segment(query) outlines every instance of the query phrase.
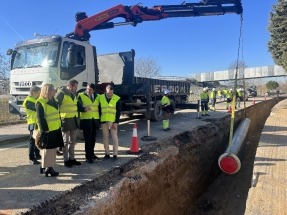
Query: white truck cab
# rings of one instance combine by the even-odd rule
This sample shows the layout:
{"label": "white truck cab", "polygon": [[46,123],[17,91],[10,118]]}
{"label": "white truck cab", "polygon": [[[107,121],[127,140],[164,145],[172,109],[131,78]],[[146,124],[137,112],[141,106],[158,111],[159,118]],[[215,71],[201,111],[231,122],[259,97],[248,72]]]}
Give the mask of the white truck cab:
{"label": "white truck cab", "polygon": [[34,85],[41,87],[43,84],[48,83],[53,84],[55,88],[66,85],[67,81],[71,79],[76,79],[79,84],[79,88],[84,88],[88,82],[98,83],[98,71],[96,53],[95,47],[86,42],[76,40],[66,37],[55,35],[52,36],[45,36],[17,43],[14,50],[10,49],[6,53],[11,56],[10,87],[10,93],[13,97],[9,102],[9,112],[23,116],[25,113],[22,104],[24,100],[29,93],[30,87]]}

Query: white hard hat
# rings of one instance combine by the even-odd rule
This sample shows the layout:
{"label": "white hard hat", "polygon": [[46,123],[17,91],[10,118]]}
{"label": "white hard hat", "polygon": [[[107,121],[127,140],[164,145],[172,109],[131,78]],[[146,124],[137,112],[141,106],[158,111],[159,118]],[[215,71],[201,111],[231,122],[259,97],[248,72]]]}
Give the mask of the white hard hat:
{"label": "white hard hat", "polygon": [[165,95],[169,93],[169,90],[165,89],[164,92]]}
{"label": "white hard hat", "polygon": [[213,88],[212,91],[215,91],[215,88]]}
{"label": "white hard hat", "polygon": [[233,91],[232,87],[230,90],[231,91]]}
{"label": "white hard hat", "polygon": [[207,88],[203,88],[203,91],[206,92],[207,90]]}

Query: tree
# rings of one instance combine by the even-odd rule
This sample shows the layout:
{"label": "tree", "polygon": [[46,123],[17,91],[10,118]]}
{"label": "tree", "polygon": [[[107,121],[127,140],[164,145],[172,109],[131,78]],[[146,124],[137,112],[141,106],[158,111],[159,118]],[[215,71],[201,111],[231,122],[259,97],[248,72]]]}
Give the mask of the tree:
{"label": "tree", "polygon": [[161,71],[161,67],[158,63],[158,62],[155,58],[151,57],[146,57],[148,58],[140,58],[136,59],[135,64],[135,75],[139,77],[144,77],[149,78],[157,76],[159,76]]}
{"label": "tree", "polygon": [[1,52],[0,53],[0,80],[7,79],[9,68],[9,62]]}
{"label": "tree", "polygon": [[[228,70],[236,70],[236,69],[238,65],[237,78],[237,82],[236,86],[243,86],[244,84],[243,85],[244,72],[244,68],[248,67],[247,66],[247,65],[243,60],[239,60],[237,65],[237,60],[232,61],[228,67]],[[233,86],[235,85],[235,81],[229,81],[225,84],[228,86]],[[246,79],[245,81],[245,86],[246,84]]]}
{"label": "tree", "polygon": [[279,86],[278,82],[274,81],[269,81],[266,83],[266,87],[268,91],[273,90],[274,90],[279,87]]}
{"label": "tree", "polygon": [[268,43],[268,49],[271,53],[274,61],[277,65],[282,66],[287,72],[287,1],[285,0],[278,0],[278,1],[277,5],[273,5],[273,9],[271,13],[270,14],[269,24],[268,29],[270,33],[270,40]]}

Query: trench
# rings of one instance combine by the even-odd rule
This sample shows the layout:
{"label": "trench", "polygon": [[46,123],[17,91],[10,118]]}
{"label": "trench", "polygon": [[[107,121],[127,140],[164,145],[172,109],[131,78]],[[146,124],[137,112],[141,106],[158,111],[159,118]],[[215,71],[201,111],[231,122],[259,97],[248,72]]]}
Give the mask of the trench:
{"label": "trench", "polygon": [[[198,201],[202,195],[221,173],[217,163],[218,158],[225,150],[228,144],[230,119],[230,115],[224,117],[219,119],[210,119],[206,125],[196,127],[190,131],[183,132],[177,135],[142,147],[143,151],[140,157],[134,159],[124,164],[93,180],[73,189],[73,190],[63,194],[55,199],[47,201],[25,213],[26,214],[83,214],[88,215],[97,214],[104,215],[119,214],[132,215],[139,214],[146,215],[155,214],[159,215],[172,214],[194,214],[193,212],[198,210]],[[243,110],[236,112],[235,123],[235,128],[246,115],[251,121],[250,127],[247,138],[254,138],[254,134],[261,131],[268,116],[273,106],[277,103],[277,99],[273,99],[250,106]],[[257,145],[252,145],[254,157]]]}

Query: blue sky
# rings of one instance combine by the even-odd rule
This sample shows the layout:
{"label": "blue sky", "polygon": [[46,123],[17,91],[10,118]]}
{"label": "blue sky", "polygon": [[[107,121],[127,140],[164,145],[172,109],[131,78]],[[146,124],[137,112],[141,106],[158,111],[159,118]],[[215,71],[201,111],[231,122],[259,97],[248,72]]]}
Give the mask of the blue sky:
{"label": "blue sky", "polygon": [[[125,26],[91,32],[92,36],[90,42],[97,47],[98,54],[113,53],[135,49],[137,57],[152,57],[156,59],[161,67],[161,75],[181,76],[185,77],[195,73],[223,70],[227,69],[231,63],[236,60],[238,46],[240,22],[240,16],[236,14],[229,14],[221,16],[196,17],[180,18],[170,18],[158,21],[142,22],[135,27],[131,26]],[[44,1],[30,0],[26,1],[20,0],[1,1],[0,14],[0,27],[1,31],[0,52],[5,55],[7,48],[13,48],[16,43],[22,40],[33,38],[35,32],[45,35],[57,34],[64,35],[73,31],[75,26],[75,21],[74,17],[77,12],[86,12],[89,17],[118,4],[130,6],[140,3],[148,7],[159,5],[180,4],[184,1],[159,0],[155,1],[142,0],[138,1],[131,0],[127,1],[113,0],[109,1],[89,0],[54,0]],[[273,59],[268,51],[267,43],[270,38],[267,28],[272,5],[277,4],[277,0],[242,0],[243,6],[243,61],[250,67],[274,65]],[[185,1],[191,3],[200,2],[200,0]]]}

